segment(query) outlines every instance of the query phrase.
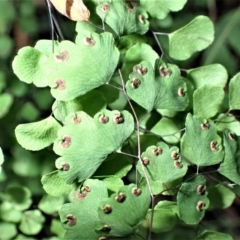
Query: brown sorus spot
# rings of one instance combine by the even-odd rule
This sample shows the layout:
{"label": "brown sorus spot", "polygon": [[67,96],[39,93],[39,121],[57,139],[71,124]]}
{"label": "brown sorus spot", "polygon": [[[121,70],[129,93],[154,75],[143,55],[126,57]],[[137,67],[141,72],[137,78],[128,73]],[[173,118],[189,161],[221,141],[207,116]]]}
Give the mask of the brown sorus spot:
{"label": "brown sorus spot", "polygon": [[85,43],[90,46],[91,46],[95,45],[95,41],[90,37],[85,37]]}
{"label": "brown sorus spot", "polygon": [[184,90],[181,86],[179,89],[178,87],[178,96],[183,97],[185,96]]}
{"label": "brown sorus spot", "polygon": [[102,229],[101,230],[101,231],[106,232],[110,232],[111,231],[111,227],[107,226],[109,225],[104,225]]}
{"label": "brown sorus spot", "polygon": [[105,4],[101,6],[102,11],[107,12],[110,10],[110,6]]}
{"label": "brown sorus spot", "polygon": [[55,55],[55,59],[58,61],[63,62],[68,60],[69,56],[69,54],[67,50],[62,50],[60,54],[59,55]]}
{"label": "brown sorus spot", "polygon": [[143,158],[142,161],[143,165],[145,166],[149,165],[150,160],[147,158]]}
{"label": "brown sorus spot", "polygon": [[87,185],[83,187],[82,190],[83,191],[85,191],[90,192],[91,190],[90,186],[87,186]]}
{"label": "brown sorus spot", "polygon": [[229,139],[233,141],[235,141],[236,140],[235,136],[236,135],[230,132],[228,134]]}
{"label": "brown sorus spot", "polygon": [[119,124],[124,122],[124,118],[119,114],[115,114],[113,118],[113,122],[117,124]]}
{"label": "brown sorus spot", "polygon": [[76,224],[76,217],[72,214],[68,214],[66,215],[67,221],[67,225],[72,226]]}
{"label": "brown sorus spot", "polygon": [[137,65],[138,66],[135,66],[137,73],[142,74],[140,75],[145,75],[148,71],[148,69],[146,67]]}
{"label": "brown sorus spot", "polygon": [[61,163],[62,169],[64,171],[68,171],[70,167],[70,165],[68,163],[64,162]]}
{"label": "brown sorus spot", "polygon": [[201,127],[203,130],[208,130],[210,128],[210,124],[208,123],[203,123],[202,122]]}
{"label": "brown sorus spot", "polygon": [[82,120],[80,116],[76,116],[72,118],[72,122],[75,124],[79,124],[81,121]]}
{"label": "brown sorus spot", "polygon": [[109,121],[109,117],[104,115],[100,115],[99,120],[100,122],[105,124],[106,123]]}
{"label": "brown sorus spot", "polygon": [[174,162],[174,166],[179,169],[183,167],[182,163],[176,160]]}
{"label": "brown sorus spot", "polygon": [[198,201],[198,202],[196,206],[197,211],[201,212],[205,206],[205,203],[202,201]]}
{"label": "brown sorus spot", "polygon": [[179,153],[175,151],[174,150],[171,154],[171,158],[174,160],[178,160],[179,158]]}
{"label": "brown sorus spot", "polygon": [[200,195],[206,194],[205,193],[205,186],[203,185],[199,185],[197,188],[197,194]]}
{"label": "brown sorus spot", "polygon": [[161,155],[163,151],[160,147],[156,147],[158,148],[153,149],[153,151],[152,151],[155,156]]}
{"label": "brown sorus spot", "polygon": [[66,88],[65,83],[62,79],[56,79],[55,82],[57,86],[56,88],[59,90],[64,90]]}
{"label": "brown sorus spot", "polygon": [[108,214],[112,212],[112,209],[110,205],[105,205],[103,209],[103,212],[106,214]]}
{"label": "brown sorus spot", "polygon": [[217,141],[211,141],[210,143],[210,147],[212,151],[218,151],[219,150]]}
{"label": "brown sorus spot", "polygon": [[139,15],[138,18],[139,22],[142,24],[146,23],[145,22],[145,17],[143,15]]}
{"label": "brown sorus spot", "polygon": [[120,203],[124,202],[126,198],[125,194],[123,193],[119,193],[115,198],[116,201]]}
{"label": "brown sorus spot", "polygon": [[172,73],[171,69],[163,67],[164,66],[160,66],[159,71],[160,75],[163,77],[167,77],[171,75]]}
{"label": "brown sorus spot", "polygon": [[97,240],[110,240],[106,237],[101,237]]}
{"label": "brown sorus spot", "polygon": [[86,192],[82,192],[80,193],[76,193],[76,198],[81,199],[85,198],[87,195],[87,193]]}
{"label": "brown sorus spot", "polygon": [[131,86],[132,88],[136,89],[140,86],[141,82],[139,79],[136,78],[132,81]]}
{"label": "brown sorus spot", "polygon": [[70,146],[71,142],[71,138],[68,136],[64,136],[61,142],[61,146],[64,148],[68,148]]}
{"label": "brown sorus spot", "polygon": [[134,187],[132,190],[132,194],[136,196],[138,196],[142,193],[141,189]]}

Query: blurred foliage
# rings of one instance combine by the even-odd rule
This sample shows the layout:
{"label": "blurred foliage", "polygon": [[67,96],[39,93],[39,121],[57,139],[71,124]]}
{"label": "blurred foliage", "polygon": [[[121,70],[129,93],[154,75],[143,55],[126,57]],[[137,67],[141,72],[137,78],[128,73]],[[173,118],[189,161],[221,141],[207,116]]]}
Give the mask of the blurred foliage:
{"label": "blurred foliage", "polygon": [[[41,176],[54,170],[54,160],[56,156],[51,148],[36,152],[29,152],[19,146],[14,135],[14,130],[18,124],[39,120],[50,115],[49,111],[54,100],[47,89],[38,89],[34,86],[20,82],[12,72],[11,62],[18,49],[27,45],[33,45],[39,39],[50,39],[51,32],[46,5],[42,1],[24,0],[1,1],[0,16],[0,144],[4,157],[4,162],[0,152],[0,165],[2,169],[0,173],[0,240],[17,239],[62,239],[65,232],[61,225],[57,211],[66,200],[66,196],[54,197],[45,194],[40,181]],[[189,69],[208,64],[218,63],[223,64],[231,77],[240,70],[240,8],[238,0],[189,0],[182,11],[170,14],[160,21],[152,17],[150,23],[151,29],[157,32],[163,32],[172,33],[189,22],[198,15],[207,15],[213,20],[216,31],[214,41],[208,49],[200,53],[196,53],[189,59],[185,61],[178,61],[171,59],[168,55],[168,59],[184,69]],[[221,231],[239,237],[240,202],[237,198],[231,207],[226,209],[216,209],[206,214],[203,224],[207,223],[213,231]],[[177,220],[171,213],[169,218],[174,220],[172,227],[173,236],[166,233],[157,234],[153,239],[175,239],[194,239],[201,226],[185,226],[174,225]],[[66,39],[73,40],[75,24],[58,14],[57,18]],[[150,30],[147,34],[148,42],[156,52],[162,54]],[[169,48],[167,37],[159,35],[157,36],[166,54]],[[209,191],[209,198],[213,193],[219,196],[227,190],[220,187],[212,187]],[[152,131],[161,134],[156,126],[152,125]],[[228,200],[224,198],[224,202],[216,204],[228,206]],[[211,237],[211,231],[202,233]],[[161,215],[155,217],[161,219]],[[161,229],[165,226],[157,226]],[[239,114],[233,111],[234,115]],[[161,124],[164,126],[163,119]],[[200,235],[197,239],[201,239]]]}

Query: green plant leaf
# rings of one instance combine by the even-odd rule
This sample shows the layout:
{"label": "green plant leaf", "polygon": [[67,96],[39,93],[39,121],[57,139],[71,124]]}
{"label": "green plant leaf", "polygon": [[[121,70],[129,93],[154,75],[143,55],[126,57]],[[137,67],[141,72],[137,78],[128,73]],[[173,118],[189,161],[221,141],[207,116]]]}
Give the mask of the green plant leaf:
{"label": "green plant leaf", "polygon": [[220,137],[217,133],[216,127],[213,121],[200,118],[193,116],[189,113],[187,116],[185,126],[186,124],[186,131],[181,140],[181,153],[193,164],[200,166],[208,166],[213,165],[219,163],[223,160],[223,156],[222,141]]}
{"label": "green plant leaf", "polygon": [[21,146],[28,150],[37,151],[42,149],[52,144],[56,138],[57,136],[57,132],[61,127],[61,125],[51,116],[49,116],[49,117],[43,120],[37,122],[24,124],[21,124],[16,127],[15,132],[17,140]]}
{"label": "green plant leaf", "polygon": [[219,112],[220,112],[221,105],[224,99],[224,95],[225,95],[223,88],[218,86],[208,84],[198,88],[194,93],[193,96],[193,103],[194,115],[198,117],[206,118],[210,118],[214,116]]}
{"label": "green plant leaf", "polygon": [[[179,149],[175,146],[169,149],[168,145],[163,142],[159,142],[156,146],[151,146],[146,149],[141,155],[142,162],[145,167],[145,170],[150,183],[158,181],[163,182],[172,182],[183,177],[186,173],[188,168],[186,162],[182,160],[179,154]],[[146,177],[139,162],[137,164],[137,168],[142,177]]]}
{"label": "green plant leaf", "polygon": [[129,80],[126,84],[126,89],[128,94],[130,98],[136,102],[141,106],[150,112],[153,109],[165,109],[177,111],[183,111],[187,107],[188,103],[188,96],[189,95],[185,94],[186,90],[186,84],[180,77],[180,70],[176,65],[164,63],[161,59],[157,59],[154,68],[152,66],[150,62],[144,61],[134,66],[133,71],[129,76]]}
{"label": "green plant leaf", "polygon": [[57,139],[54,144],[54,151],[61,157],[56,160],[56,165],[59,170],[59,175],[67,183],[71,183],[75,180],[82,181],[93,175],[93,174],[109,154],[119,149],[127,138],[128,138],[134,129],[133,117],[126,111],[121,112],[106,110],[98,113],[92,118],[83,112],[79,112],[68,115],[65,121],[66,125],[59,130]]}
{"label": "green plant leaf", "polygon": [[135,232],[141,220],[143,220],[146,214],[149,207],[150,201],[150,196],[147,188],[137,188],[135,184],[130,184],[119,189],[117,193],[112,194],[110,198],[102,201],[98,210],[98,215],[100,219],[102,225],[99,230],[100,232],[103,226],[107,226],[110,228],[109,235],[112,236],[125,236],[131,234]]}
{"label": "green plant leaf", "polygon": [[60,196],[64,194],[68,194],[75,186],[74,184],[70,185],[65,183],[62,178],[59,177],[58,172],[59,171],[55,171],[45,175],[44,174],[41,180],[43,187],[46,192],[47,193],[52,196]]}
{"label": "green plant leaf", "polygon": [[213,24],[209,18],[205,16],[198,16],[189,23],[187,25],[168,35],[169,39],[169,55],[173,58],[177,60],[185,60],[191,57],[194,53],[202,50],[206,48],[213,42],[214,38],[214,28]]}
{"label": "green plant leaf", "polygon": [[159,201],[157,205],[154,208],[153,219],[151,227],[149,224],[151,221],[152,214],[152,210],[150,209],[149,209],[145,219],[142,224],[144,228],[151,229],[151,231],[155,233],[166,232],[170,231],[176,224],[178,220],[177,211],[178,211],[176,202],[172,202],[163,200],[164,201]]}
{"label": "green plant leaf", "polygon": [[115,177],[121,178],[127,175],[127,174],[130,170],[132,167],[133,162],[132,158],[126,155],[121,154],[117,153],[110,154],[107,158],[100,166],[96,171],[94,174],[94,176],[95,178],[106,177],[108,178]]}
{"label": "green plant leaf", "polygon": [[64,236],[66,232],[64,228],[62,226],[61,222],[59,220],[53,219],[52,220],[50,228],[51,232],[57,235],[59,239],[64,239]]}
{"label": "green plant leaf", "polygon": [[120,188],[124,186],[124,183],[121,178],[117,177],[106,177],[108,178],[104,178],[103,181],[107,188],[109,190],[113,192],[117,192]]}
{"label": "green plant leaf", "polygon": [[240,136],[240,122],[234,117],[235,116],[231,114],[225,115],[227,114],[220,114],[218,117],[218,121],[216,122],[217,130],[222,132],[226,129],[228,129],[235,133],[236,135]]}
{"label": "green plant leaf", "polygon": [[15,224],[6,222],[0,222],[0,229],[1,235],[1,239],[6,240],[10,240],[15,236],[17,235],[17,228]]}
{"label": "green plant leaf", "polygon": [[184,6],[186,4],[187,0],[170,0],[172,1],[166,0],[150,0],[152,1],[146,0],[140,0],[140,6],[144,7],[151,16],[151,17],[161,19],[165,18],[170,11],[174,11],[175,12],[181,10]]}
{"label": "green plant leaf", "polygon": [[225,67],[220,64],[210,64],[212,65],[202,66],[200,67],[187,70],[187,78],[189,79],[196,89],[201,87],[205,85],[214,85],[224,88],[227,83],[228,77],[228,75]]}
{"label": "green plant leaf", "polygon": [[11,222],[16,223],[20,222],[22,213],[20,210],[15,209],[13,205],[9,202],[7,201],[5,201],[1,203],[0,208],[0,215],[2,220],[6,222]]}
{"label": "green plant leaf", "polygon": [[40,40],[35,44],[34,49],[35,49],[44,54],[47,56],[51,55],[53,51],[53,47],[57,47],[57,43],[54,41],[54,42],[51,40]]}
{"label": "green plant leaf", "polygon": [[30,235],[34,235],[38,234],[41,230],[45,221],[45,218],[41,212],[42,211],[36,210],[30,210],[23,212],[23,213],[20,225],[19,224],[19,229],[25,234]]}
{"label": "green plant leaf", "polygon": [[206,230],[202,232],[201,235],[194,239],[195,240],[216,240],[214,239],[223,240],[233,240],[233,239],[230,235],[223,233],[214,231]]}
{"label": "green plant leaf", "polygon": [[98,216],[97,209],[102,200],[108,197],[107,189],[105,185],[102,181],[89,179],[83,184],[83,186],[81,189],[76,191],[74,195],[76,199],[71,203],[64,204],[59,212],[61,221],[66,232],[64,239],[72,240],[75,239],[99,239],[105,232],[96,232],[95,229],[100,226],[100,222]]}
{"label": "green plant leaf", "polygon": [[20,211],[28,209],[32,203],[31,194],[30,190],[28,188],[17,185],[9,185],[6,190],[6,194],[8,202],[17,210],[21,210]]}
{"label": "green plant leaf", "polygon": [[236,156],[236,154],[238,146],[238,142],[240,141],[240,137],[235,136],[234,133],[230,132],[229,130],[225,130],[224,132],[223,139],[223,143],[225,151],[224,159],[219,168],[218,171],[220,173],[232,181],[240,185],[240,175],[238,170],[238,166]]}
{"label": "green plant leaf", "polygon": [[238,73],[230,80],[229,87],[229,104],[230,110],[236,109],[240,109],[240,101],[238,89],[240,88],[240,73]]}
{"label": "green plant leaf", "polygon": [[23,106],[20,111],[21,111],[20,114],[21,118],[22,118],[27,121],[32,122],[30,121],[34,121],[39,118],[40,112],[38,109],[38,108],[35,107],[32,102],[26,102]]}
{"label": "green plant leaf", "polygon": [[69,41],[62,41],[55,49],[54,55],[50,57],[47,63],[48,80],[52,95],[58,100],[67,101],[72,100],[77,97],[83,95],[93,89],[107,83],[113,75],[119,59],[119,50],[115,47],[113,35],[107,32],[100,34],[87,31],[84,31],[76,37],[76,44]]}
{"label": "green plant leaf", "polygon": [[98,3],[97,9],[97,13],[115,32],[118,36],[132,34],[130,33],[144,34],[148,31],[149,27],[148,16],[145,9],[138,6],[136,6],[132,8],[128,7],[126,2],[117,0],[113,0],[107,2],[105,1]]}
{"label": "green plant leaf", "polygon": [[137,43],[127,50],[125,56],[121,72],[122,72],[123,77],[124,81],[127,81],[129,74],[131,73],[134,66],[144,60],[150,62],[153,67],[155,63],[155,60],[159,58],[158,53],[153,50],[151,46],[145,43]]}
{"label": "green plant leaf", "polygon": [[151,132],[161,136],[168,135],[168,136],[161,138],[166,142],[172,144],[176,144],[180,141],[181,133],[176,121],[172,119],[166,117],[162,117],[157,123],[156,126],[155,124],[151,130]]}
{"label": "green plant leaf", "polygon": [[31,47],[23,47],[18,51],[18,55],[16,56],[15,57],[12,63],[13,70],[19,79],[20,80],[28,84],[32,83],[38,87],[45,87],[49,84],[47,84],[46,71],[46,63],[48,59],[48,57],[43,53]]}
{"label": "green plant leaf", "polygon": [[11,95],[8,93],[2,93],[4,94],[0,94],[0,118],[4,117],[8,112],[13,102],[13,98],[12,95]]}
{"label": "green plant leaf", "polygon": [[179,216],[185,223],[190,224],[196,224],[200,222],[203,217],[205,213],[205,211],[208,207],[209,203],[209,199],[207,197],[207,193],[205,189],[206,187],[206,182],[203,176],[201,175],[197,175],[197,176],[186,182],[182,184],[178,192],[177,197],[177,201]]}
{"label": "green plant leaf", "polygon": [[43,212],[47,214],[53,214],[59,211],[64,202],[64,200],[63,196],[57,196],[59,197],[48,195],[44,195],[40,201],[38,205],[38,208]]}
{"label": "green plant leaf", "polygon": [[211,210],[215,208],[219,208],[223,209],[227,208],[231,206],[236,196],[235,197],[235,193],[223,185],[222,184],[218,184],[208,189],[208,197],[210,201],[210,204],[208,210]]}
{"label": "green plant leaf", "polygon": [[[106,107],[106,100],[104,96],[101,92],[94,90],[92,90],[84,95],[69,101],[55,101],[52,107],[52,110],[57,120],[62,121],[65,119],[68,114],[76,112],[81,110],[87,113],[88,115],[93,116],[98,112],[105,109]],[[89,102],[91,102],[90,106]]]}

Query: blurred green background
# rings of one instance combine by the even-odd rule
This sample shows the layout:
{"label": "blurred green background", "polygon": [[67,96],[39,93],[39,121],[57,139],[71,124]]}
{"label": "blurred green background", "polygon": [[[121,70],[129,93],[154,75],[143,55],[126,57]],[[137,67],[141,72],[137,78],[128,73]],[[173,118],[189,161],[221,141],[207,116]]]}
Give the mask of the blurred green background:
{"label": "blurred green background", "polygon": [[[0,175],[0,240],[13,239],[62,239],[63,233],[58,218],[57,211],[63,202],[63,198],[46,198],[40,182],[41,176],[54,170],[54,164],[56,157],[51,147],[38,152],[32,152],[24,150],[15,140],[14,129],[20,123],[25,123],[37,121],[51,114],[51,107],[53,100],[47,88],[40,88],[20,82],[12,72],[11,63],[18,50],[25,46],[33,46],[38,39],[51,39],[51,30],[47,7],[44,0],[0,0],[0,142],[4,155],[4,161]],[[225,66],[230,77],[236,74],[240,69],[240,5],[239,0],[189,0],[182,12],[172,13],[164,20],[151,19],[151,30],[169,33],[185,25],[197,15],[208,15],[214,23],[216,31],[214,43],[206,50],[193,56],[189,60],[182,62],[173,62],[186,69],[213,63],[219,63]],[[240,200],[236,199],[233,206],[224,210],[216,210],[206,215],[206,220],[217,230],[231,233],[236,239],[240,239]],[[75,34],[75,23],[56,13],[57,18],[65,39],[74,40]],[[155,50],[161,53],[153,37],[150,32],[147,34],[149,41]],[[159,39],[167,55],[167,46],[163,36]],[[191,239],[191,230],[187,229],[189,236],[183,239]],[[31,211],[31,219],[28,218],[28,211]],[[28,219],[32,225],[26,226]],[[162,235],[163,239],[171,239],[166,236]]]}

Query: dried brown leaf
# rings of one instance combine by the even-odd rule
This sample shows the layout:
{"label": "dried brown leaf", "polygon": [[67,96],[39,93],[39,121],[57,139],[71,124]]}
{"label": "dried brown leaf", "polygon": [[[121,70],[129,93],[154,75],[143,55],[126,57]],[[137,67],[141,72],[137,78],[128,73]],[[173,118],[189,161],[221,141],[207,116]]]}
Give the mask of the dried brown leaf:
{"label": "dried brown leaf", "polygon": [[56,9],[61,13],[67,17],[74,21],[88,21],[90,16],[90,13],[86,6],[84,5],[83,0],[50,0]]}

